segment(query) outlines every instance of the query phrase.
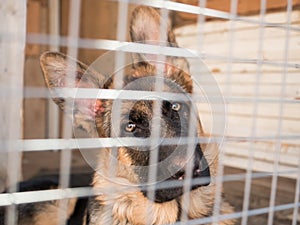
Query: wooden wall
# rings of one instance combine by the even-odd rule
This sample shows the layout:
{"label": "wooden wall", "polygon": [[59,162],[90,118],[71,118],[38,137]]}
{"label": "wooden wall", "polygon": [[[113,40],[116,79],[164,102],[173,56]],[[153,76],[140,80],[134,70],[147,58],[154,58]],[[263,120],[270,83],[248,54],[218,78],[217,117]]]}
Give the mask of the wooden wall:
{"label": "wooden wall", "polygon": [[[241,16],[258,15],[261,9],[261,0],[237,0],[237,15]],[[178,27],[189,24],[196,23],[198,18],[197,15],[188,13],[180,12],[174,12],[172,17],[173,21],[174,27]],[[231,4],[232,0],[203,0],[202,3],[206,5],[204,6],[210,9],[219,10],[225,12],[231,12]],[[268,13],[276,11],[282,11],[286,10],[287,5],[287,1],[281,0],[274,0],[270,1],[266,1],[266,12]],[[198,5],[200,1],[196,0],[176,0],[177,2],[185,4],[194,5]],[[299,9],[300,4],[300,0],[294,0],[293,5],[294,9]],[[208,17],[207,20],[219,20],[219,19]]]}
{"label": "wooden wall", "polygon": [[[205,0],[207,1],[202,1],[205,5],[205,7],[226,12],[230,12],[231,8],[231,4],[235,2],[237,3],[237,14],[240,15],[248,15],[259,14],[259,13],[261,9],[261,0],[251,0],[253,1],[245,0],[240,0],[236,1],[228,0]],[[274,0],[270,1],[264,1],[266,2],[266,6],[267,12],[278,11],[286,9],[287,5],[287,1],[277,0]],[[176,2],[183,3],[183,4],[196,5],[196,7],[199,3],[199,0],[176,0]],[[300,5],[300,1],[298,0],[293,0],[293,4],[295,7]],[[192,16],[191,13],[190,16]]]}
{"label": "wooden wall", "polygon": [[[179,43],[184,47],[192,50],[196,49],[212,57],[204,60],[215,79],[225,97],[238,98],[244,98],[244,101],[226,104],[227,111],[226,118],[226,137],[264,137],[289,136],[300,135],[300,103],[286,103],[280,104],[280,100],[298,100],[300,96],[300,83],[299,68],[289,67],[285,69],[282,65],[268,65],[268,63],[279,63],[300,64],[300,36],[299,31],[290,31],[287,41],[288,45],[286,50],[286,29],[265,26],[260,30],[259,25],[243,22],[213,21],[201,25],[202,36],[199,44],[199,30],[196,24],[176,29]],[[252,142],[238,141],[224,143],[223,148],[226,154],[225,165],[246,169],[248,165],[248,159],[252,154],[255,159],[252,166],[254,170],[273,172],[277,150],[280,154],[279,163],[280,170],[296,169],[299,165],[300,140],[296,139],[283,138],[282,140],[265,140]],[[266,15],[265,21],[270,23],[285,24],[287,16],[285,12],[274,12]],[[211,128],[211,112],[208,106],[201,105],[202,117],[208,132]],[[291,13],[292,27],[299,28],[300,22],[300,12],[296,10]],[[225,61],[229,58],[253,61],[254,63],[246,63]],[[260,66],[254,62],[255,60],[261,58],[265,63]],[[250,16],[249,19],[259,21],[259,16]],[[289,177],[297,177],[296,173],[283,175]],[[246,100],[255,99],[254,103]],[[285,62],[285,54],[287,54],[287,62]],[[264,102],[259,101],[264,99],[269,99]],[[219,61],[218,57],[224,59]]]}

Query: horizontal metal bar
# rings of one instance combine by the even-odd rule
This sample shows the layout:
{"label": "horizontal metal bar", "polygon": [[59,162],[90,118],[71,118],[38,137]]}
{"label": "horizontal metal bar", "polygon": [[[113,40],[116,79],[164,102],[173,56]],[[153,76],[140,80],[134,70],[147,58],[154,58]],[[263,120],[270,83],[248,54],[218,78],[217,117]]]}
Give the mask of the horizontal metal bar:
{"label": "horizontal metal bar", "polygon": [[[223,56],[211,54],[203,52],[198,52],[194,50],[188,49],[169,47],[144,44],[129,42],[124,42],[113,40],[91,39],[77,38],[69,43],[75,42],[73,47],[76,47],[90,49],[106,50],[131,52],[135,53],[160,54],[168,56],[174,56],[190,58],[195,58],[213,60],[217,60],[230,63],[236,63],[259,64],[280,67],[287,66],[285,67],[300,69],[300,63],[290,63],[279,61],[269,61],[261,59],[254,59],[235,57],[228,58],[228,56]],[[62,47],[66,47],[68,42],[69,37],[63,36],[31,33],[27,33],[27,44],[34,44],[49,45],[55,40]]]}
{"label": "horizontal metal bar", "polygon": [[10,193],[0,194],[0,206],[5,206],[17,204],[36,203],[36,202],[49,201],[71,198],[84,197],[93,196],[94,194],[91,187],[84,187],[80,188],[76,188],[58,189],[35,191],[22,192]]}
{"label": "horizontal metal bar", "polygon": [[[15,204],[22,204],[39,202],[46,201],[51,201],[63,199],[84,197],[88,197],[103,194],[95,188],[87,187],[81,187],[79,188],[55,189],[38,191],[18,192],[12,193],[8,193],[0,194],[0,206],[7,206]],[[221,180],[221,182],[229,182],[243,180],[247,179],[246,174],[235,174],[233,175],[225,175],[213,178],[213,183],[217,179]],[[183,182],[174,180],[175,181],[166,181],[160,184],[158,184],[160,188],[182,187]],[[252,179],[272,177],[273,173],[252,173],[250,178]],[[284,171],[278,171],[278,175],[288,174],[293,173],[298,173],[298,168],[294,170]],[[200,178],[196,179],[193,179],[191,183],[196,185],[205,182],[205,178]],[[148,186],[146,185],[141,187],[140,186],[141,190],[155,188],[152,186]],[[130,189],[130,187],[123,186],[122,190]],[[232,215],[237,215],[236,213]]]}
{"label": "horizontal metal bar", "polygon": [[[74,47],[85,48],[90,49],[107,50],[118,51],[116,50],[127,52],[135,53],[156,54],[159,52],[160,54],[168,56],[178,56],[190,58],[199,57],[194,53],[183,48],[177,48],[164,46],[145,44],[130,42],[124,42],[115,40],[97,39],[76,38],[72,38],[65,36],[53,35],[33,33],[27,33],[27,44],[36,44],[49,45],[51,40],[56,40],[60,46],[65,47],[69,42],[74,43]],[[78,45],[75,46],[75,41],[78,41]]]}
{"label": "horizontal metal bar", "polygon": [[[174,100],[181,101],[187,101],[189,94],[185,93],[158,92],[154,91],[144,91],[124,90],[106,89],[74,88],[63,88],[59,89],[52,89],[54,93],[58,95],[52,97],[76,98],[89,99],[107,99],[130,100],[158,100],[158,97],[162,99]],[[204,100],[204,98],[201,99]]]}
{"label": "horizontal metal bar", "polygon": [[[65,98],[73,97],[85,99],[120,99],[135,100],[143,98],[150,100],[157,100],[152,96],[156,96],[162,97],[167,100],[172,100],[176,101],[183,100],[192,99],[198,102],[208,102],[206,97],[201,96],[197,95],[192,98],[192,95],[187,93],[183,94],[178,93],[156,92],[122,90],[109,89],[75,88],[66,88],[64,89],[57,89],[58,93],[57,97],[67,97]],[[280,98],[266,98],[244,97],[242,96],[230,97],[224,96],[210,96],[209,98],[212,102],[210,103],[223,103],[227,104],[236,103],[268,103],[272,104],[276,103],[295,104],[300,104],[300,100],[296,99]],[[30,87],[26,87],[24,91],[24,98],[51,98],[54,97],[50,95],[48,88]],[[0,96],[5,96],[6,91],[6,87],[0,87]]]}
{"label": "horizontal metal bar", "polygon": [[[53,150],[76,149],[83,149],[115,147],[130,146],[149,146],[153,139],[149,138],[141,139],[143,138],[135,138],[121,137],[119,138],[85,138],[63,139],[26,139],[13,143],[16,149],[20,151],[40,151]],[[197,143],[218,143],[229,142],[262,141],[275,141],[280,140],[284,141],[291,140],[300,140],[300,135],[282,135],[280,136],[274,136],[232,137],[200,137],[194,140]],[[179,138],[165,138],[156,140],[163,145],[175,145],[180,144],[182,145],[190,143],[190,138],[186,137],[181,137]],[[1,140],[0,145],[5,146],[9,140]],[[5,149],[1,150],[5,152]]]}

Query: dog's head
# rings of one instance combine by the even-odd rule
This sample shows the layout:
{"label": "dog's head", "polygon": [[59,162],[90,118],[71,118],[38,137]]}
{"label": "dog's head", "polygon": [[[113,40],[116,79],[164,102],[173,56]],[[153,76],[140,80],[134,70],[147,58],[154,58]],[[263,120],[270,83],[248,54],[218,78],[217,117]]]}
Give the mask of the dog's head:
{"label": "dog's head", "polygon": [[[112,101],[101,99],[76,99],[70,102],[63,98],[57,96],[57,89],[69,87],[103,89],[112,88],[113,80],[79,62],[60,53],[46,52],[41,57],[41,65],[46,82],[52,93],[54,101],[66,112],[73,115],[74,126],[85,130],[93,137],[105,137],[136,138],[149,141],[146,145],[134,145],[119,147],[115,156],[118,160],[115,177],[125,179],[141,188],[144,195],[148,196],[146,185],[153,181],[153,170],[156,183],[154,184],[155,192],[153,201],[158,202],[170,201],[179,197],[183,194],[183,188],[179,183],[185,180],[186,176],[190,178],[206,178],[203,182],[191,185],[190,189],[195,189],[201,186],[207,186],[210,182],[210,170],[205,155],[205,150],[195,142],[202,130],[197,111],[188,95],[192,92],[193,88],[187,61],[183,58],[177,57],[166,57],[166,62],[162,62],[164,70],[157,76],[157,69],[160,63],[155,61],[152,55],[134,54],[134,61],[130,71],[125,71],[123,90],[150,92],[156,91],[157,82],[160,82],[160,92],[177,94],[180,98],[174,98],[170,99],[149,94],[149,98],[141,98],[137,95],[137,100],[116,100]],[[146,7],[138,7],[133,13],[130,32],[132,40],[147,43],[158,43],[160,39],[158,33],[160,25],[160,16],[154,9]],[[173,32],[167,27],[167,46],[177,46]],[[175,181],[176,185],[172,184],[164,186],[165,181]],[[118,121],[114,120],[114,113],[118,114]],[[103,165],[102,170],[110,170]],[[108,171],[100,171],[100,172],[108,175]],[[112,133],[117,129],[117,135]],[[105,157],[104,164],[108,163]]]}
{"label": "dog's head", "polygon": [[[154,176],[157,183],[152,187],[156,189],[154,199],[157,202],[169,201],[182,195],[183,191],[182,185],[186,175],[187,166],[191,167],[188,175],[191,178],[207,178],[200,184],[192,185],[192,189],[209,184],[210,171],[206,160],[199,144],[192,143],[197,139],[200,124],[197,112],[187,94],[186,90],[173,81],[164,78],[160,78],[163,85],[162,92],[167,93],[174,93],[178,94],[178,100],[170,100],[162,98],[156,98],[155,95],[149,96],[151,100],[142,98],[138,100],[128,100],[116,103],[121,107],[119,133],[121,137],[134,137],[148,140],[147,145],[138,146],[122,147],[121,155],[121,159],[126,159],[124,163],[131,165],[134,172],[137,176],[133,182],[137,182],[145,188],[152,182],[150,173],[154,171]],[[125,90],[144,91],[154,91],[157,78],[149,76],[140,78],[124,87]],[[166,189],[158,187],[165,181],[177,181],[177,185],[173,183],[169,182]],[[143,190],[144,195],[148,196],[147,190]],[[155,107],[159,109],[155,114]],[[153,158],[155,159],[153,164]]]}

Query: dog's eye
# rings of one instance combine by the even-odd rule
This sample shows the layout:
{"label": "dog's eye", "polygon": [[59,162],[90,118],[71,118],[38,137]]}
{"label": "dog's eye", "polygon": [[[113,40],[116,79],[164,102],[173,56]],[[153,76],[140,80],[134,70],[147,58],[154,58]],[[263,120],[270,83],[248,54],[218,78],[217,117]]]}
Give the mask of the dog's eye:
{"label": "dog's eye", "polygon": [[126,125],[125,130],[128,132],[133,132],[135,130],[136,126],[134,123],[130,122]]}
{"label": "dog's eye", "polygon": [[181,105],[180,104],[175,102],[176,103],[173,103],[171,107],[173,109],[171,110],[178,111],[181,109]]}

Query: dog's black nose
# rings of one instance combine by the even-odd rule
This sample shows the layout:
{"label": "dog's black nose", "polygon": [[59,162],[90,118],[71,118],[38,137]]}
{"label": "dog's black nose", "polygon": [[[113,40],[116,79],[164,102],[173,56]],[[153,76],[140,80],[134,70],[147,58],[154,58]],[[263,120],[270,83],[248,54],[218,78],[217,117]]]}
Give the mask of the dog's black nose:
{"label": "dog's black nose", "polygon": [[[206,159],[203,154],[202,149],[201,151],[200,145],[197,145],[195,152],[193,156],[193,166],[190,177],[195,179],[198,178],[203,178],[194,184],[192,188],[195,188],[201,186],[206,186],[210,184],[210,171],[208,163]],[[168,170],[173,172],[171,178],[171,179],[178,180],[184,180],[187,175],[186,172],[186,164],[187,164],[183,158],[182,160],[178,160],[177,159],[175,163],[171,163],[168,167]]]}
{"label": "dog's black nose", "polygon": [[[193,168],[192,170],[192,174],[188,177],[195,178],[204,178],[203,180],[198,183],[200,184],[195,184],[195,186],[206,186],[210,184],[210,174],[209,167],[203,165],[207,165],[205,158],[201,158],[206,162],[199,162],[199,161],[195,163]],[[173,178],[171,179],[180,180],[184,180],[186,176],[186,170],[184,166],[183,168],[179,169],[176,173],[171,176]],[[173,169],[171,170],[174,170],[174,165],[172,165]],[[195,161],[197,161],[196,159]]]}
{"label": "dog's black nose", "polygon": [[179,180],[183,180],[185,176],[185,169],[181,168],[183,169],[181,169],[176,173],[173,175],[172,176],[173,179]]}
{"label": "dog's black nose", "polygon": [[[186,174],[186,172],[184,168],[181,169],[176,173],[173,175],[172,176],[173,179],[179,180],[183,180],[185,178]],[[192,173],[191,177],[194,178],[201,177],[202,174],[200,169],[199,166],[195,166],[192,171]]]}

